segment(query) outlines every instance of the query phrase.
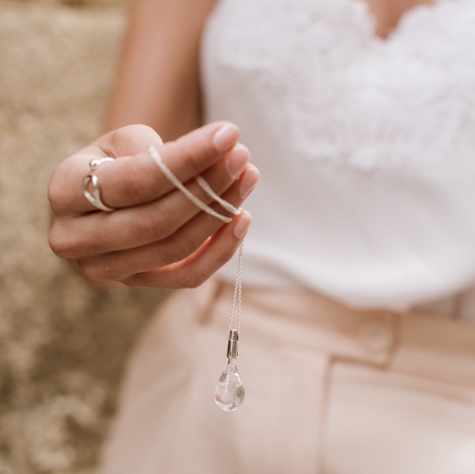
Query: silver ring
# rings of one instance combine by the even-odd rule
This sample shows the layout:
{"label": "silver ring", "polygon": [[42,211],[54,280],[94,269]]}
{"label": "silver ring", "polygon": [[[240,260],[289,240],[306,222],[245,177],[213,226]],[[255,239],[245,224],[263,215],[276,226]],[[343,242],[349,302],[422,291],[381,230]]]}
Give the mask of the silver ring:
{"label": "silver ring", "polygon": [[[93,173],[89,173],[83,180],[82,185],[82,192],[86,199],[95,207],[100,210],[107,212],[111,212],[116,210],[104,204],[101,198],[100,193],[99,181],[97,176]],[[99,159],[93,159],[90,163],[90,168],[92,172],[99,167],[102,163],[110,161],[115,161],[111,158],[108,157]],[[89,186],[91,182],[92,194],[89,190]]]}
{"label": "silver ring", "polygon": [[[88,174],[84,179],[82,183],[82,190],[83,194],[90,203],[97,208],[103,211],[110,212],[114,211],[115,209],[107,206],[103,203],[100,194],[99,182],[98,177],[94,174]],[[93,184],[92,185],[92,194],[88,191],[89,183]]]}
{"label": "silver ring", "polygon": [[90,167],[91,171],[95,170],[97,168],[102,164],[106,162],[110,162],[115,160],[114,159],[109,157],[104,157],[106,158],[99,158],[93,159],[90,163]]}

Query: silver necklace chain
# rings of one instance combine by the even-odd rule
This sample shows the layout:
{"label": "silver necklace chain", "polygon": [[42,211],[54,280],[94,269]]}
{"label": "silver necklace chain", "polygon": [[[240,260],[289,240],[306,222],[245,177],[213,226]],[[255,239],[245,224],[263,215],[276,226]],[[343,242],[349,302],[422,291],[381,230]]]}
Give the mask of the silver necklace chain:
{"label": "silver necklace chain", "polygon": [[237,208],[227,201],[226,201],[216,194],[205,179],[200,175],[195,178],[195,180],[197,183],[209,196],[217,202],[225,209],[229,212],[234,215],[239,215],[242,210]]}
{"label": "silver necklace chain", "polygon": [[[168,180],[177,188],[194,204],[200,209],[208,214],[217,218],[223,222],[228,223],[232,222],[232,218],[223,215],[219,213],[206,204],[185,187],[177,177],[175,176],[164,162],[160,154],[153,145],[148,148],[150,157],[159,168]],[[198,176],[195,180],[200,187],[213,199],[223,206],[228,211],[235,215],[239,215],[242,211],[236,208],[226,201],[225,201],[216,194],[202,176]]]}
{"label": "silver necklace chain", "polygon": [[236,280],[234,288],[233,298],[231,310],[229,318],[229,333],[233,328],[233,321],[237,302],[237,314],[238,318],[237,325],[237,330],[239,334],[241,329],[242,311],[242,272],[243,254],[245,241],[243,240],[239,247],[238,256],[238,267]]}

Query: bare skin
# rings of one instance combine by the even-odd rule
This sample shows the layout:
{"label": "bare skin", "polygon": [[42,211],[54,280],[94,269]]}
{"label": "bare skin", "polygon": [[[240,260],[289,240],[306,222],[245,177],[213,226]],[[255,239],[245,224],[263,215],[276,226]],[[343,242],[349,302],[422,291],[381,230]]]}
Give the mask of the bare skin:
{"label": "bare skin", "polygon": [[375,35],[382,39],[387,39],[406,13],[413,8],[419,5],[433,5],[435,0],[361,0],[367,3],[370,11],[375,19],[376,26]]}
{"label": "bare skin", "polygon": [[160,134],[164,141],[172,140],[201,125],[201,104],[199,74],[199,45],[201,33],[206,19],[217,0],[132,0],[130,7],[129,25],[126,36],[116,84],[111,100],[110,111],[106,124],[106,129],[111,130],[134,123],[141,123],[151,126]]}
{"label": "bare skin", "polygon": [[[200,285],[233,256],[251,223],[251,215],[245,211],[226,226],[214,217],[202,212],[168,181],[144,150],[151,144],[156,146],[169,168],[196,196],[210,204],[210,199],[193,180],[200,173],[216,192],[238,208],[255,186],[259,177],[257,169],[249,164],[249,151],[242,145],[238,144],[239,132],[235,126],[224,122],[216,122],[205,126],[181,137],[176,141],[162,144],[159,136],[151,128],[141,125],[132,125],[107,134],[63,162],[52,176],[49,188],[49,198],[55,216],[49,238],[51,247],[58,256],[75,261],[81,274],[94,281],[117,281],[133,287],[188,288]],[[118,209],[111,213],[97,211],[82,195],[80,182],[87,173],[91,159],[105,156],[115,157],[114,161],[102,165],[96,173],[99,178],[103,200],[107,205]]]}

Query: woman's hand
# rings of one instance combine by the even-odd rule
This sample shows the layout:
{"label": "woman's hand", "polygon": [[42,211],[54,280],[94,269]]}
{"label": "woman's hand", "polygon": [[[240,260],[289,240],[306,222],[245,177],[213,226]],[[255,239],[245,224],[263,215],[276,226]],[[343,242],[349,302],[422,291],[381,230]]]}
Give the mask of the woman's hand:
{"label": "woman's hand", "polygon": [[[49,239],[52,250],[61,257],[75,261],[80,272],[89,279],[97,281],[118,281],[133,287],[183,288],[199,286],[230,259],[237,249],[251,223],[251,215],[244,211],[229,224],[224,225],[220,220],[201,211],[171,184],[148,155],[147,148],[154,144],[171,170],[200,200],[210,204],[212,200],[193,180],[200,173],[218,195],[238,208],[255,186],[259,178],[258,169],[248,163],[250,156],[248,150],[238,142],[239,131],[233,124],[218,121],[193,131],[173,142],[163,144],[158,134],[148,127],[140,125],[128,126],[104,135],[89,146],[65,160],[56,170],[51,179],[48,194],[54,217]],[[112,157],[115,161],[103,163],[95,172],[99,180],[102,202],[116,210],[110,213],[96,210],[86,199],[81,190],[82,179],[90,172],[89,164],[94,158]],[[216,211],[227,214],[219,205]]]}

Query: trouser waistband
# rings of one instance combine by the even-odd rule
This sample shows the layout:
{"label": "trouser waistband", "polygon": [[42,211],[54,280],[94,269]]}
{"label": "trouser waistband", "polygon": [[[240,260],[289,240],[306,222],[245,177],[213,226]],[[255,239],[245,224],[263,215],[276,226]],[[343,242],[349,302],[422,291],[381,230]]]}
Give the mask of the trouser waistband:
{"label": "trouser waistband", "polygon": [[[328,353],[335,359],[342,359],[382,367],[390,367],[396,370],[428,377],[450,379],[459,383],[475,384],[475,324],[459,320],[447,320],[431,314],[419,312],[399,313],[381,310],[358,310],[350,308],[316,293],[307,291],[258,289],[251,287],[243,287],[243,316],[242,338],[249,337],[269,346],[292,345],[303,349]],[[213,317],[215,324],[226,326],[233,295],[233,287],[227,283],[212,281],[207,284],[202,294],[212,295],[213,306],[202,313],[204,318]]]}

